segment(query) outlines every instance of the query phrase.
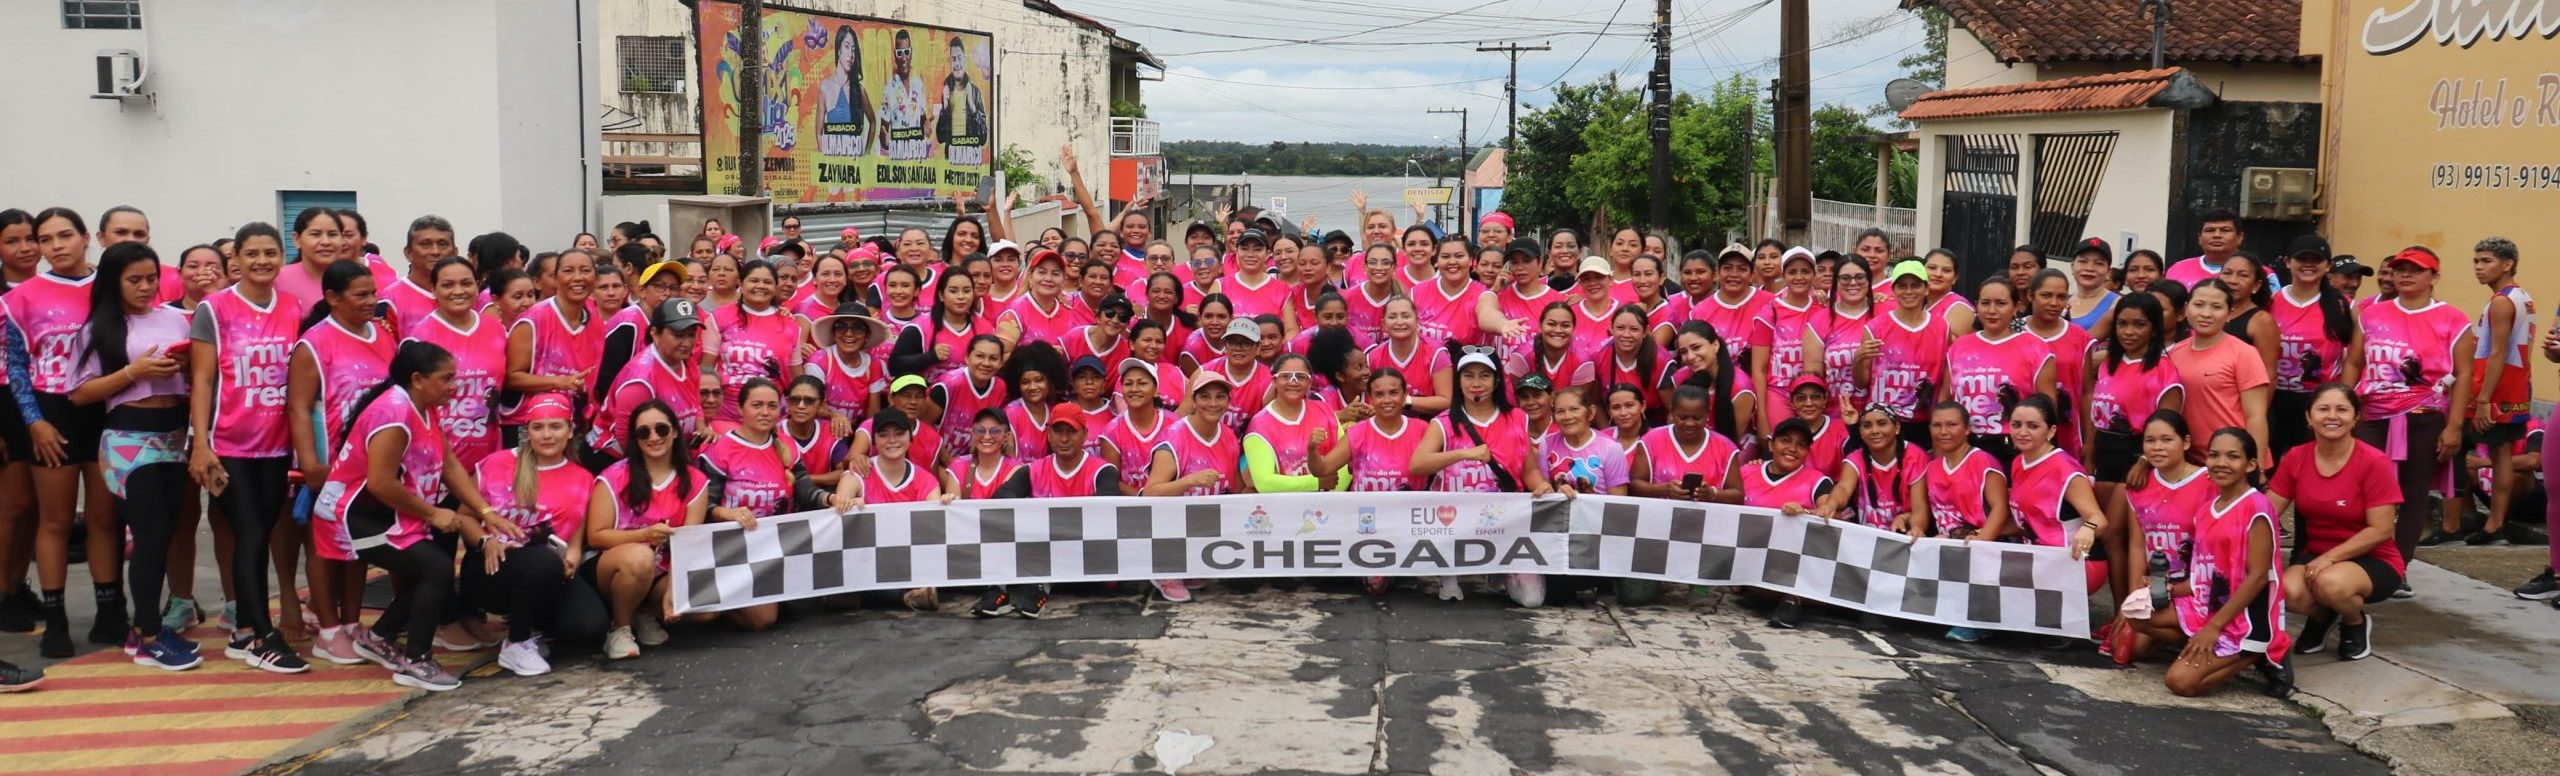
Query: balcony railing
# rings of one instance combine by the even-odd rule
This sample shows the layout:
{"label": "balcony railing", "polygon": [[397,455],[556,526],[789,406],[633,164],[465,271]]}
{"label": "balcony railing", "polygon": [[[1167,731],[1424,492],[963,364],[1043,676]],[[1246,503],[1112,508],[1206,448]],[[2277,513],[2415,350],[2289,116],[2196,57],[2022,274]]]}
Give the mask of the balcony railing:
{"label": "balcony railing", "polygon": [[1110,119],[1111,139],[1111,155],[1116,156],[1156,156],[1160,154],[1160,127],[1158,123],[1148,119],[1128,117],[1114,117]]}

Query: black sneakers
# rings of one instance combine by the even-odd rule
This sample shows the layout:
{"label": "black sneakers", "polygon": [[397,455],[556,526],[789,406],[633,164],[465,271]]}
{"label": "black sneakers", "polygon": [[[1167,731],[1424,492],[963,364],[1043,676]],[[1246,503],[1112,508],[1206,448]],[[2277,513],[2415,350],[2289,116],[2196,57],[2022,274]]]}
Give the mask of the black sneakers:
{"label": "black sneakers", "polygon": [[42,683],[44,676],[42,670],[22,668],[6,661],[0,661],[0,693],[16,693],[34,689]]}
{"label": "black sneakers", "polygon": [[102,607],[87,635],[89,643],[105,645],[122,645],[131,630],[130,621],[121,600]]}
{"label": "black sneakers", "polygon": [[1794,598],[1787,598],[1779,602],[1773,609],[1768,622],[1771,626],[1786,629],[1795,629],[1802,619],[1802,604]]}
{"label": "black sneakers", "polygon": [[2512,591],[2515,597],[2526,600],[2545,601],[2560,599],[2560,579],[2556,579],[2553,570],[2546,569],[2537,576]]}
{"label": "black sneakers", "polygon": [[2448,533],[2439,528],[2430,528],[2426,534],[2419,540],[2418,546],[2425,547],[2433,547],[2465,541],[2465,536],[2461,534]]}
{"label": "black sneakers", "polygon": [[1025,619],[1038,619],[1045,613],[1049,600],[1047,585],[1024,586],[1020,596],[1011,596],[1015,615]]}
{"label": "black sneakers", "polygon": [[2258,660],[2253,668],[2265,682],[2262,692],[2271,698],[2284,699],[2292,695],[2295,689],[2295,677],[2289,656],[2281,661]]}
{"label": "black sneakers", "polygon": [[2303,654],[2316,654],[2326,649],[2328,637],[2336,624],[2333,619],[2311,619],[2306,621],[2302,634],[2294,641],[2293,652]]}
{"label": "black sneakers", "polygon": [[2338,658],[2343,661],[2359,660],[2369,656],[2372,652],[2371,637],[2375,619],[2373,615],[2366,613],[2361,623],[2344,626],[2340,632],[2338,644]]}
{"label": "black sneakers", "polygon": [[972,617],[985,618],[994,618],[1007,616],[1015,613],[1016,609],[1011,597],[1000,587],[987,587],[969,610]]}

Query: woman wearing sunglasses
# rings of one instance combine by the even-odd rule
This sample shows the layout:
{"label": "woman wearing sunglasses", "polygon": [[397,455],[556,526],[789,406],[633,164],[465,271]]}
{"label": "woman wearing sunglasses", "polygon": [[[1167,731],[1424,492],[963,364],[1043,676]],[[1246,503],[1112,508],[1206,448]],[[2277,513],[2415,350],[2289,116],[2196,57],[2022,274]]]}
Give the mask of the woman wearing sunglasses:
{"label": "woman wearing sunglasses", "polygon": [[658,618],[667,594],[668,542],[676,528],[702,522],[709,507],[707,478],[690,463],[694,458],[689,434],[679,427],[677,413],[666,402],[653,398],[645,400],[627,413],[627,434],[622,444],[629,456],[606,467],[597,477],[587,506],[586,544],[598,550],[591,572],[581,569],[607,601],[611,626],[603,644],[608,659],[637,658],[642,646],[656,647],[669,638]]}

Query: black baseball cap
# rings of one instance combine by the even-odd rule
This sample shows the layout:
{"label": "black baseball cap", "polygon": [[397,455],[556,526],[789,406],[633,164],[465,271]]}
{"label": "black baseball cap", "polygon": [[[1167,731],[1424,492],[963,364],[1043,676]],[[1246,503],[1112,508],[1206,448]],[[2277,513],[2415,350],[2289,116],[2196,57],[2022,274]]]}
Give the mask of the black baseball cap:
{"label": "black baseball cap", "polygon": [[1237,245],[1241,245],[1249,242],[1269,246],[1269,239],[1262,230],[1255,228],[1248,228],[1241,233],[1236,240]]}
{"label": "black baseball cap", "polygon": [[652,325],[657,328],[680,332],[698,328],[702,323],[695,303],[688,298],[678,297],[663,301],[656,309],[651,318]]}
{"label": "black baseball cap", "polygon": [[2290,243],[2286,253],[2287,258],[2301,258],[2307,256],[2315,256],[2322,261],[2331,260],[2330,247],[2325,239],[2315,234],[2306,234],[2294,238]]}
{"label": "black baseball cap", "polygon": [[1506,248],[1506,259],[1524,255],[1534,258],[1543,258],[1547,253],[1546,249],[1536,238],[1514,238]]}
{"label": "black baseball cap", "polygon": [[2112,246],[2107,240],[2097,237],[2089,237],[2079,243],[2074,254],[2074,258],[2094,253],[2111,264],[2113,263]]}
{"label": "black baseball cap", "polygon": [[2364,277],[2371,277],[2376,274],[2373,268],[2363,264],[2354,255],[2339,255],[2332,260],[2329,270],[2329,274],[2352,274]]}
{"label": "black baseball cap", "polygon": [[1204,221],[1194,221],[1187,226],[1185,232],[1186,239],[1190,234],[1204,233],[1214,240],[1221,236],[1219,229]]}

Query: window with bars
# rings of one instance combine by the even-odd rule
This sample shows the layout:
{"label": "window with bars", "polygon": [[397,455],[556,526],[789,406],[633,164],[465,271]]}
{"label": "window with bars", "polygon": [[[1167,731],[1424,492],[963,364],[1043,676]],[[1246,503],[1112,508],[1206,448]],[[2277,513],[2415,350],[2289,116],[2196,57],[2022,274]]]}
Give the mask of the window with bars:
{"label": "window with bars", "polygon": [[64,29],[142,29],[140,0],[62,0]]}
{"label": "window with bars", "polygon": [[621,36],[616,39],[622,92],[683,92],[686,57],[683,37]]}

